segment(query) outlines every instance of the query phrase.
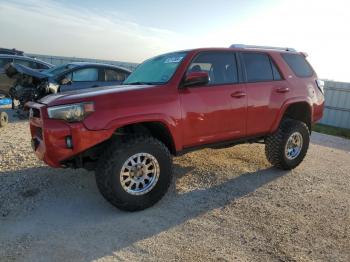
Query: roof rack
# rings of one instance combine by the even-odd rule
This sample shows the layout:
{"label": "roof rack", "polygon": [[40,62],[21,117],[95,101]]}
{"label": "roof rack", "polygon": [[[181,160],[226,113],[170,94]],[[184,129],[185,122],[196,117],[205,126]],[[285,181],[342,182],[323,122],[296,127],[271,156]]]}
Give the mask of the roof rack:
{"label": "roof rack", "polygon": [[263,46],[253,45],[237,44],[233,44],[229,47],[231,48],[235,48],[250,49],[265,49],[276,50],[287,51],[291,51],[295,52],[297,51],[293,48],[285,47],[281,47]]}

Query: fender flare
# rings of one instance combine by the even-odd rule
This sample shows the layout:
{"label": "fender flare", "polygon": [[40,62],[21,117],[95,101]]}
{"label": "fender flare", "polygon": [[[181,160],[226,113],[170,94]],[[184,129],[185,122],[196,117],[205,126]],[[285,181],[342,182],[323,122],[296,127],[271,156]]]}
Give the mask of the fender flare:
{"label": "fender flare", "polygon": [[134,124],[139,124],[146,123],[157,122],[161,124],[166,128],[169,133],[176,151],[180,150],[182,146],[181,135],[178,131],[174,130],[178,127],[178,121],[167,116],[162,114],[139,114],[137,115],[119,118],[114,119],[107,124],[103,129],[109,129],[116,130],[119,128]]}
{"label": "fender flare", "polygon": [[290,106],[296,103],[305,103],[309,106],[310,112],[310,117],[311,123],[313,120],[313,108],[312,103],[313,105],[311,98],[299,97],[295,97],[286,100],[281,107],[277,116],[270,129],[270,134],[274,133],[278,128],[283,117],[286,111],[289,107]]}

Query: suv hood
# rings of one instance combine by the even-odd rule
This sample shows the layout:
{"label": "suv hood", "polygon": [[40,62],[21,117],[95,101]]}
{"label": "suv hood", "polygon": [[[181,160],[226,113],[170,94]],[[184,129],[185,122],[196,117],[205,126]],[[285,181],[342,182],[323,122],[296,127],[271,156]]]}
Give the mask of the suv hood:
{"label": "suv hood", "polygon": [[94,97],[103,96],[108,96],[119,93],[124,92],[128,92],[136,90],[146,89],[154,87],[158,87],[154,85],[118,85],[116,86],[111,86],[103,87],[91,88],[80,90],[66,92],[49,95],[39,100],[38,102],[50,106],[69,104],[83,102],[88,101],[86,100],[93,101]]}
{"label": "suv hood", "polygon": [[6,75],[10,78],[14,78],[17,75],[24,76],[26,75],[35,78],[40,81],[45,80],[49,78],[49,75],[46,74],[42,72],[37,71],[28,67],[18,64],[14,63],[10,63],[7,67],[6,65],[5,71]]}

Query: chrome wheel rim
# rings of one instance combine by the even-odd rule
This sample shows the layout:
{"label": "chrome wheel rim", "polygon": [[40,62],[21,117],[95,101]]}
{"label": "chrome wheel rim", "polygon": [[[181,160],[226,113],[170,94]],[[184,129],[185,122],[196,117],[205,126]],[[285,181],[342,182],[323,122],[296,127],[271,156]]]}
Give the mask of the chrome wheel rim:
{"label": "chrome wheel rim", "polygon": [[145,194],[153,189],[157,182],[159,177],[160,171],[159,164],[156,158],[150,154],[146,153],[138,153],[128,158],[124,163],[120,173],[120,181],[123,188],[126,192],[132,195],[141,195]]}
{"label": "chrome wheel rim", "polygon": [[288,138],[285,149],[285,155],[287,159],[292,160],[298,157],[302,149],[303,143],[303,138],[301,134],[302,133],[297,132],[293,132],[289,138]]}

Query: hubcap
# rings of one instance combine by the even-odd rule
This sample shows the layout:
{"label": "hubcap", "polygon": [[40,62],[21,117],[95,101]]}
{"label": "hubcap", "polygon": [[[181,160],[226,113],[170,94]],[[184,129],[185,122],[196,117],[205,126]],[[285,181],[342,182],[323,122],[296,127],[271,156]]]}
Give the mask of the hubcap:
{"label": "hubcap", "polygon": [[146,153],[138,153],[128,158],[125,162],[121,170],[120,175],[120,181],[122,186],[124,190],[130,194],[135,195],[141,195],[145,194],[154,188],[159,178],[160,170],[158,162],[156,158],[150,154]]}
{"label": "hubcap", "polygon": [[303,143],[303,138],[300,132],[294,132],[288,139],[286,144],[285,151],[285,155],[287,159],[292,160],[298,157],[302,149]]}

